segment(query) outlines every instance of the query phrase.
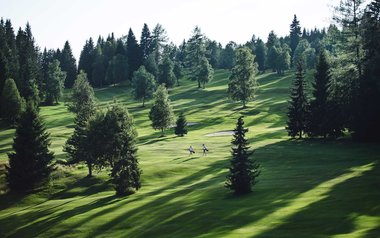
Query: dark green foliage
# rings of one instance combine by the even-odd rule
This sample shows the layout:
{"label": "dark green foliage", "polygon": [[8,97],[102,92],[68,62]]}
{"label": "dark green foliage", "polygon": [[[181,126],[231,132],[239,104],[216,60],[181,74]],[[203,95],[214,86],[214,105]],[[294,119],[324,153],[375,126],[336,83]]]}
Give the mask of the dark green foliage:
{"label": "dark green foliage", "polygon": [[148,26],[145,22],[144,24],[141,35],[140,42],[140,46],[144,62],[152,52],[152,48],[151,43],[152,45],[152,39],[150,31]]}
{"label": "dark green foliage", "polygon": [[51,105],[55,102],[57,104],[63,93],[64,86],[64,82],[66,77],[66,73],[62,71],[61,70],[59,61],[55,59],[52,63],[49,63],[48,70],[48,76],[46,84],[46,105]]}
{"label": "dark green foliage", "polygon": [[330,122],[328,106],[328,95],[330,84],[330,68],[328,63],[326,54],[323,49],[320,53],[316,70],[315,77],[315,82],[311,85],[313,85],[313,94],[314,98],[310,102],[310,120],[308,123],[308,134],[311,136],[323,136],[325,139],[329,133],[330,135],[329,124]]}
{"label": "dark green foliage", "polygon": [[173,72],[176,78],[177,82],[177,86],[179,86],[179,79],[183,77],[183,68],[180,62],[174,62],[174,67]]}
{"label": "dark green foliage", "polygon": [[13,124],[15,123],[21,114],[25,106],[25,102],[24,100],[20,95],[16,85],[13,79],[7,79],[5,82],[4,88],[3,88],[1,96],[1,109],[2,109],[1,113],[2,117],[10,123]]}
{"label": "dark green foliage", "polygon": [[166,88],[164,85],[160,85],[157,89],[154,95],[154,102],[152,107],[149,113],[149,117],[152,122],[152,127],[156,130],[161,130],[162,134],[163,137],[164,135],[164,129],[168,128],[172,123],[173,121],[173,115],[172,108],[170,104],[170,100],[168,97],[168,93]]}
{"label": "dark green foliage", "polygon": [[95,55],[95,50],[94,43],[92,38],[90,38],[85,44],[82,50],[80,55],[78,67],[78,71],[82,70],[87,74],[90,84],[94,86],[92,78],[92,74],[94,61]]}
{"label": "dark green foliage", "polygon": [[39,68],[38,61],[38,49],[35,45],[34,37],[33,37],[29,23],[28,22],[24,31],[20,27],[16,38],[16,42],[19,59],[18,59],[20,67],[18,80],[15,82],[18,86],[21,96],[28,100],[36,99],[35,90],[31,87],[34,83],[30,83],[38,79]]}
{"label": "dark green foliage", "polygon": [[92,168],[94,163],[93,159],[90,155],[89,151],[90,147],[88,140],[88,130],[89,116],[84,113],[79,112],[76,116],[74,122],[75,124],[74,131],[70,138],[66,142],[64,146],[63,151],[67,153],[69,157],[68,164],[73,164],[78,163],[82,161],[86,162],[87,166],[88,166],[89,172],[88,176],[91,177],[92,175]]}
{"label": "dark green foliage", "polygon": [[93,85],[95,87],[103,87],[104,83],[105,85],[106,71],[106,64],[107,64],[105,56],[104,56],[100,45],[97,45],[97,46],[94,53],[94,61],[92,67],[92,81],[90,81],[91,85]]}
{"label": "dark green foliage", "polygon": [[222,51],[221,54],[220,59],[220,67],[224,69],[232,69],[233,66],[234,68],[235,62],[235,49],[237,48],[237,44],[235,42],[231,41],[230,41]]}
{"label": "dark green foliage", "polygon": [[143,62],[143,58],[142,53],[134,34],[131,28],[129,30],[127,38],[127,43],[126,50],[128,65],[129,68],[128,77],[129,80],[132,80],[133,74],[142,64]]}
{"label": "dark green foliage", "polygon": [[165,86],[169,88],[173,86],[175,83],[176,79],[175,75],[173,71],[174,69],[174,65],[172,61],[169,57],[165,57],[162,62],[159,66],[158,83],[159,84],[164,84]]}
{"label": "dark green foliage", "polygon": [[267,53],[267,49],[264,43],[261,39],[258,39],[255,44],[254,54],[256,55],[256,61],[258,64],[258,69],[260,72],[264,72],[266,68],[265,61],[266,61]]}
{"label": "dark green foliage", "polygon": [[154,76],[146,70],[144,66],[141,66],[134,74],[132,82],[135,99],[141,99],[143,103],[143,108],[145,105],[145,100],[152,97],[154,90],[155,92],[156,86]]}
{"label": "dark green foliage", "polygon": [[245,194],[251,192],[252,188],[257,182],[257,178],[260,173],[259,168],[259,164],[250,158],[254,152],[249,152],[248,142],[244,135],[248,132],[248,129],[244,128],[244,124],[243,117],[239,117],[236,128],[234,129],[234,133],[232,142],[232,159],[231,157],[229,172],[225,186],[230,189],[233,190],[236,195],[240,195]]}
{"label": "dark green foliage", "polygon": [[297,68],[296,75],[291,93],[287,116],[288,118],[286,130],[288,131],[288,135],[293,138],[297,136],[300,138],[302,138],[303,133],[307,130],[307,121],[309,116],[308,109],[309,106],[305,92],[305,86],[304,71],[302,63],[298,63]]}
{"label": "dark green foliage", "polygon": [[155,59],[155,55],[153,53],[148,56],[148,57],[145,61],[144,65],[147,71],[152,74],[156,78],[158,77],[159,71],[158,65]]}
{"label": "dark green foliage", "polygon": [[92,115],[94,114],[95,108],[95,100],[94,91],[87,79],[87,75],[84,71],[80,71],[75,82],[72,90],[70,95],[68,99],[68,110],[76,114],[83,114],[87,115],[87,119]]}
{"label": "dark green foliage", "polygon": [[187,126],[187,122],[185,117],[183,113],[184,112],[181,112],[176,122],[175,133],[175,134],[179,136],[183,136],[188,133]]}
{"label": "dark green foliage", "polygon": [[[295,14],[292,22],[290,26],[290,42],[291,56],[293,59],[293,56],[297,46],[298,46],[301,36],[301,30],[300,23],[298,20],[296,15]],[[293,62],[296,63],[297,63],[297,61]]]}
{"label": "dark green foliage", "polygon": [[49,135],[46,131],[46,129],[35,107],[30,102],[25,111],[21,116],[17,126],[13,146],[14,152],[8,154],[9,160],[9,167],[7,167],[6,177],[8,186],[11,190],[20,191],[26,191],[33,188],[49,176],[52,170],[52,166],[50,165],[54,157],[52,152],[50,152],[48,148],[50,144]]}
{"label": "dark green foliage", "polygon": [[124,151],[119,160],[117,161],[112,169],[111,175],[112,179],[112,184],[113,182],[116,192],[116,194],[120,196],[133,194],[137,190],[141,188],[141,184],[140,177],[142,172],[139,167],[136,152],[138,150],[130,145],[125,145]]}
{"label": "dark green foliage", "polygon": [[253,99],[255,95],[255,90],[256,84],[255,76],[257,72],[257,63],[254,62],[254,56],[251,52],[247,47],[243,47],[236,50],[236,64],[231,71],[231,74],[229,79],[230,81],[228,85],[228,92],[231,98],[236,101],[240,101],[243,103],[243,107],[246,107],[246,103]]}
{"label": "dark green foliage", "polygon": [[380,16],[380,0],[373,0],[368,6],[363,19],[363,47],[365,55],[363,63],[363,74],[360,79],[357,100],[354,110],[354,120],[351,128],[354,138],[364,141],[379,141],[380,129],[379,121],[380,121],[380,72]]}
{"label": "dark green foliage", "polygon": [[113,57],[109,63],[106,76],[106,80],[107,84],[115,84],[127,80],[128,76],[128,64],[127,60],[125,56],[121,54],[118,54]]}
{"label": "dark green foliage", "polygon": [[64,84],[65,88],[71,88],[73,85],[77,75],[77,70],[76,61],[73,55],[71,47],[68,41],[66,41],[63,49],[62,50],[58,59],[60,62],[60,66],[62,70],[62,71],[66,72],[66,78]]}
{"label": "dark green foliage", "polygon": [[162,58],[163,51],[165,44],[168,40],[168,39],[166,31],[161,24],[157,24],[154,28],[151,34],[151,38],[150,53],[154,54],[155,61],[158,65],[161,62]]}

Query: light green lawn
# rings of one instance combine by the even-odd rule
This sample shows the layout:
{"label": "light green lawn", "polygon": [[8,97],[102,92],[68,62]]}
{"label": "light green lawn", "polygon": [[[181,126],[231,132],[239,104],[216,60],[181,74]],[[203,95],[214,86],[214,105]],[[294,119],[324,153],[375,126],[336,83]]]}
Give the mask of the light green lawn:
{"label": "light green lawn", "polygon": [[[359,144],[346,139],[335,141],[308,140],[302,141],[288,139],[285,129],[288,94],[293,75],[278,76],[274,74],[258,75],[260,86],[256,100],[248,104],[249,108],[242,110],[240,104],[229,100],[226,93],[228,77],[227,71],[216,71],[214,80],[203,90],[196,89],[196,82],[181,80],[181,86],[170,90],[170,96],[175,112],[184,111],[188,121],[199,123],[189,128],[189,134],[181,138],[173,135],[173,129],[166,131],[167,137],[159,138],[160,132],[152,130],[148,116],[150,103],[143,109],[140,102],[133,101],[129,88],[124,86],[95,90],[101,108],[109,105],[116,99],[118,103],[125,104],[134,117],[139,135],[139,157],[142,170],[142,188],[134,195],[124,198],[114,197],[114,191],[108,181],[107,171],[96,174],[95,178],[86,178],[87,168],[82,165],[58,169],[49,187],[34,194],[23,197],[9,194],[0,195],[0,237],[242,237],[380,237],[380,157],[378,144]],[[252,194],[241,197],[235,197],[223,187],[229,164],[231,136],[207,137],[208,133],[234,129],[237,118],[244,114],[251,148],[256,150],[253,156],[261,165],[262,172]],[[62,146],[73,129],[73,115],[68,113],[63,103],[57,106],[41,108],[41,113],[52,136],[52,148],[57,158],[65,159]],[[6,161],[6,153],[10,151],[14,130],[1,130],[0,135],[0,156],[2,163]],[[204,142],[210,150],[208,156],[202,156],[201,146]],[[197,154],[189,157],[187,149],[192,144]]]}

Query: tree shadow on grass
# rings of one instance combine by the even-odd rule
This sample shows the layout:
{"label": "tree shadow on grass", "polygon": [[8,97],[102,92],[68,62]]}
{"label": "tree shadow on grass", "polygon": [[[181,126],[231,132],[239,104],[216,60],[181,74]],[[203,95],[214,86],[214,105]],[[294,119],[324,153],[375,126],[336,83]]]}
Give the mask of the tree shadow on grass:
{"label": "tree shadow on grass", "polygon": [[[253,193],[242,197],[235,197],[222,187],[229,163],[227,160],[219,160],[209,164],[202,169],[165,186],[146,192],[143,189],[136,194],[125,199],[121,199],[110,196],[95,196],[90,203],[80,204],[74,209],[68,209],[63,206],[54,209],[44,208],[35,209],[17,216],[7,216],[0,219],[0,224],[3,225],[5,234],[17,237],[30,236],[50,232],[48,236],[54,237],[63,236],[69,234],[75,235],[76,229],[81,229],[81,234],[91,238],[99,235],[112,237],[115,233],[122,231],[124,236],[133,237],[194,237],[207,234],[214,237],[227,235],[232,231],[248,226],[251,230],[250,224],[289,206],[298,197],[325,182],[339,177],[347,173],[350,168],[367,164],[373,161],[373,155],[377,150],[377,146],[356,145],[332,142],[328,143],[321,143],[317,141],[284,141],[260,148],[254,155],[262,166],[262,173],[259,178],[260,182],[254,187]],[[327,210],[326,214],[335,215],[335,203],[340,202],[333,198],[338,197],[348,200],[340,205],[339,215],[351,214],[352,211],[372,215],[378,214],[378,210],[368,213],[375,201],[374,196],[364,197],[358,196],[359,202],[363,198],[370,201],[359,209],[354,208],[350,199],[350,186],[360,187],[362,183],[368,183],[375,175],[374,183],[379,181],[374,172],[379,173],[377,164],[376,168],[360,177],[345,181],[335,187],[328,196],[296,213],[285,220],[283,224],[274,227],[261,234],[265,237],[274,234],[281,236],[293,233],[299,235],[303,231],[315,231],[309,226],[316,226],[326,217],[317,215],[319,211]],[[298,228],[297,223],[309,216],[308,211],[320,221],[306,220],[302,223],[305,227],[298,233],[293,230]],[[340,219],[334,216],[327,222],[332,224],[339,223]],[[316,234],[338,234],[331,231],[316,231]],[[282,234],[279,228],[283,225],[289,230]],[[100,224],[98,220],[95,227],[92,223],[94,219],[102,219]],[[378,234],[375,226],[371,233]],[[71,222],[65,225],[60,224],[67,220]],[[10,223],[17,218],[17,225]],[[292,218],[304,213],[304,217]],[[351,183],[359,179],[354,185]],[[147,202],[140,202],[147,198]],[[364,181],[361,177],[367,177]],[[37,218],[36,222],[30,222]],[[326,222],[325,228],[329,228]]]}

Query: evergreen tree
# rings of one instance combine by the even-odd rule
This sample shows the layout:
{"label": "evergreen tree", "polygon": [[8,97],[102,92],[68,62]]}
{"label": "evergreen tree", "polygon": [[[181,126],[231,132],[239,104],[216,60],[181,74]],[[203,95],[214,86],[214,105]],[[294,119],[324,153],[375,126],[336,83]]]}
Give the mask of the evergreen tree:
{"label": "evergreen tree", "polygon": [[140,178],[141,172],[138,165],[136,141],[137,135],[132,117],[129,115],[128,110],[120,106],[116,105],[111,108],[107,113],[104,120],[107,128],[106,137],[107,138],[104,149],[106,153],[104,157],[109,162],[112,167],[111,175],[113,184],[114,184],[117,195],[128,195],[139,189],[141,186]]}
{"label": "evergreen tree", "polygon": [[314,99],[310,103],[310,119],[308,127],[308,134],[311,136],[323,136],[325,139],[329,133],[328,125],[330,120],[328,112],[328,95],[330,83],[330,77],[329,66],[326,54],[323,49],[320,53],[316,69],[315,78],[315,82],[311,85],[313,85],[313,93]]}
{"label": "evergreen tree", "polygon": [[159,70],[159,69],[153,53],[148,56],[148,57],[145,61],[144,65],[147,71],[153,75],[154,75],[155,78],[158,78]]}
{"label": "evergreen tree", "polygon": [[132,83],[133,86],[135,99],[141,99],[143,102],[143,108],[145,105],[145,100],[152,97],[154,90],[155,92],[156,85],[155,80],[153,75],[146,70],[144,66],[141,66],[134,74],[133,78]]}
{"label": "evergreen tree", "polygon": [[297,46],[294,52],[293,53],[293,66],[297,67],[299,62],[302,62],[304,68],[306,68],[307,67],[306,62],[307,61],[305,52],[309,49],[310,49],[310,45],[308,41],[306,40],[301,40]]}
{"label": "evergreen tree", "polygon": [[164,136],[164,129],[168,128],[172,123],[173,121],[173,115],[172,108],[170,104],[170,99],[168,98],[168,94],[167,90],[164,85],[160,85],[157,89],[154,95],[154,102],[149,114],[149,117],[152,122],[152,127],[156,130],[161,130],[162,134],[161,136]]}
{"label": "evergreen tree", "polygon": [[249,157],[254,153],[249,151],[248,142],[244,135],[248,132],[248,129],[244,128],[244,124],[243,117],[239,117],[236,128],[234,129],[234,133],[232,143],[232,154],[231,165],[229,169],[229,175],[227,176],[226,187],[234,191],[235,194],[238,195],[245,194],[251,192],[252,188],[257,182],[257,178],[260,173],[259,168],[259,164],[254,161]]}
{"label": "evergreen tree", "polygon": [[20,95],[15,82],[13,79],[8,79],[5,81],[5,85],[2,91],[1,98],[1,107],[2,111],[1,113],[2,117],[10,123],[15,123],[21,114],[24,108],[25,104],[24,100]]}
{"label": "evergreen tree", "polygon": [[92,73],[91,71],[92,77],[92,83],[90,80],[91,85],[95,87],[103,87],[105,83],[106,75],[106,60],[103,54],[101,47],[102,46],[98,44],[95,50],[94,55],[94,59],[92,67]]}
{"label": "evergreen tree", "polygon": [[282,75],[284,74],[284,71],[289,69],[290,67],[291,60],[290,59],[290,53],[289,55],[290,50],[289,46],[287,44],[283,44],[283,46],[278,48],[276,47],[274,47],[276,55],[275,67],[276,67],[277,74]]}
{"label": "evergreen tree", "polygon": [[201,61],[204,56],[205,58],[206,50],[204,36],[201,32],[201,30],[197,25],[193,31],[193,34],[186,44],[186,65],[189,69],[190,73],[190,79],[194,81],[198,81],[198,88],[201,88],[201,82],[200,82],[198,77],[199,73],[198,71],[200,68]]}
{"label": "evergreen tree", "polygon": [[380,71],[380,44],[379,46],[380,38],[380,0],[372,0],[370,4],[368,5],[364,14],[363,22],[362,26],[363,30],[363,48],[365,57],[363,63],[363,74],[359,82],[359,88],[357,97],[357,101],[354,108],[353,117],[353,122],[351,128],[352,134],[355,139],[366,141],[379,141],[380,128],[379,124],[380,118],[380,111],[379,107],[380,103],[380,77],[379,79]]}
{"label": "evergreen tree", "polygon": [[209,63],[206,57],[203,57],[201,60],[198,71],[198,77],[203,89],[205,88],[205,84],[211,81],[213,77],[214,71],[212,67]]}
{"label": "evergreen tree", "polygon": [[16,38],[16,42],[19,59],[18,59],[20,67],[19,75],[18,80],[16,83],[20,92],[21,96],[28,100],[31,99],[37,98],[38,95],[34,95],[35,91],[32,87],[34,82],[38,79],[39,66],[38,63],[38,50],[35,44],[34,38],[31,31],[31,27],[28,22],[24,31],[20,27]]}
{"label": "evergreen tree", "polygon": [[140,42],[140,47],[142,52],[143,60],[145,61],[152,52],[152,48],[151,43],[152,45],[152,39],[150,31],[148,26],[145,22],[144,24],[141,35]]}
{"label": "evergreen tree", "polygon": [[143,61],[143,58],[142,53],[134,34],[131,28],[129,31],[127,38],[127,42],[126,51],[128,64],[129,72],[128,79],[132,81],[133,73],[142,65]]}
{"label": "evergreen tree", "polygon": [[173,71],[174,69],[174,65],[172,61],[169,57],[165,57],[162,62],[159,66],[158,84],[165,84],[166,87],[172,87],[175,83],[176,80],[175,75]]}
{"label": "evergreen tree", "polygon": [[48,71],[48,79],[46,87],[46,105],[52,105],[54,101],[57,104],[62,95],[64,86],[64,82],[66,77],[66,73],[62,71],[61,70],[59,61],[55,59],[52,63],[49,64]]}
{"label": "evergreen tree", "polygon": [[[290,41],[291,57],[293,58],[294,53],[299,43],[301,36],[301,30],[300,23],[298,20],[296,15],[295,14],[292,22],[290,26]],[[295,63],[297,63],[296,61]]]}
{"label": "evergreen tree", "polygon": [[288,135],[293,138],[297,136],[300,138],[302,138],[303,133],[307,130],[307,120],[309,116],[308,110],[309,104],[308,106],[308,101],[305,92],[305,86],[304,71],[302,63],[298,63],[297,68],[296,76],[294,81],[292,90],[291,95],[291,100],[289,103],[287,117],[288,115],[287,127]]}
{"label": "evergreen tree", "polygon": [[245,109],[246,103],[254,98],[255,94],[255,90],[256,84],[255,76],[257,71],[257,65],[254,61],[254,56],[251,52],[247,47],[237,49],[236,55],[236,64],[233,68],[231,72],[230,79],[228,86],[228,92],[233,100],[242,102]]}
{"label": "evergreen tree", "polygon": [[53,50],[48,50],[45,48],[41,56],[40,63],[40,74],[41,78],[39,82],[40,83],[39,87],[40,91],[39,94],[40,98],[42,101],[46,101],[47,85],[48,85],[49,77],[49,64],[52,63],[55,58],[56,52]]}
{"label": "evergreen tree", "polygon": [[230,41],[222,51],[221,54],[220,59],[220,64],[221,68],[226,69],[232,69],[233,66],[234,68],[235,62],[235,51],[237,47],[237,45],[235,42],[231,41]]}
{"label": "evergreen tree", "polygon": [[69,111],[70,111],[78,115],[78,114],[83,113],[85,114],[87,119],[92,115],[94,114],[95,108],[95,100],[94,91],[90,84],[89,84],[86,73],[84,71],[80,71],[75,82],[72,90],[70,95],[68,99],[68,107]]}
{"label": "evergreen tree", "polygon": [[62,71],[66,72],[66,78],[64,84],[65,88],[71,88],[73,85],[77,75],[77,70],[76,61],[74,57],[72,52],[71,47],[68,41],[66,41],[63,48],[59,58],[60,64]]}
{"label": "evergreen tree", "polygon": [[180,78],[183,77],[183,68],[180,62],[174,62],[174,67],[173,72],[177,81],[177,86],[180,86],[179,81]]}
{"label": "evergreen tree", "polygon": [[51,163],[54,157],[52,152],[50,152],[48,148],[50,144],[49,135],[46,131],[46,129],[36,109],[31,102],[28,105],[25,112],[23,112],[17,125],[13,146],[14,152],[8,154],[9,160],[9,166],[7,166],[6,178],[8,186],[11,190],[20,191],[26,191],[33,188],[49,176],[53,168],[52,168]]}
{"label": "evergreen tree", "polygon": [[78,69],[78,73],[81,69],[82,70],[87,74],[88,78],[89,81],[92,86],[94,86],[92,78],[93,67],[95,55],[95,50],[94,43],[92,38],[90,38],[85,44],[81,52],[79,60]]}
{"label": "evergreen tree", "polygon": [[153,53],[155,58],[155,62],[158,64],[160,63],[162,59],[162,55],[164,47],[164,46],[168,40],[167,34],[165,29],[164,29],[162,25],[158,24],[154,27],[154,28],[151,35],[151,45],[150,53]]}
{"label": "evergreen tree", "polygon": [[181,112],[176,122],[175,133],[177,135],[182,137],[183,136],[188,133],[187,126],[187,122],[185,117],[183,113],[184,112]]}
{"label": "evergreen tree", "polygon": [[125,56],[121,54],[116,54],[109,63],[106,76],[106,80],[108,84],[115,84],[127,80],[128,76],[128,64],[127,60]]}
{"label": "evergreen tree", "polygon": [[265,62],[266,62],[267,53],[267,49],[264,43],[261,39],[258,39],[256,42],[256,44],[254,52],[256,56],[256,61],[258,64],[258,69],[260,72],[264,72],[266,68]]}

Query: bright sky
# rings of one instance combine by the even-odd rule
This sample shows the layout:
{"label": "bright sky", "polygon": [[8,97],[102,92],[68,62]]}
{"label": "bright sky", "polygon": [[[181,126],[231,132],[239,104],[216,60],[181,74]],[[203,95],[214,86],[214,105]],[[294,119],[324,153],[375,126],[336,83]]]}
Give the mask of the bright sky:
{"label": "bright sky", "polygon": [[147,23],[151,31],[158,22],[165,28],[171,41],[178,45],[185,39],[189,38],[194,27],[198,25],[206,36],[213,40],[220,42],[224,45],[232,40],[238,43],[244,43],[252,38],[253,34],[265,40],[272,29],[280,36],[288,34],[293,15],[297,15],[302,27],[309,29],[316,27],[321,28],[327,26],[331,23],[331,6],[336,6],[340,0],[0,0],[0,17],[11,20],[16,33],[20,25],[23,29],[28,20],[31,25],[33,34],[38,45],[42,48],[62,48],[65,41],[69,40],[77,59],[87,38],[92,37],[96,40],[99,35],[106,36],[113,31],[117,38],[127,34],[130,26],[139,41],[143,24]]}

